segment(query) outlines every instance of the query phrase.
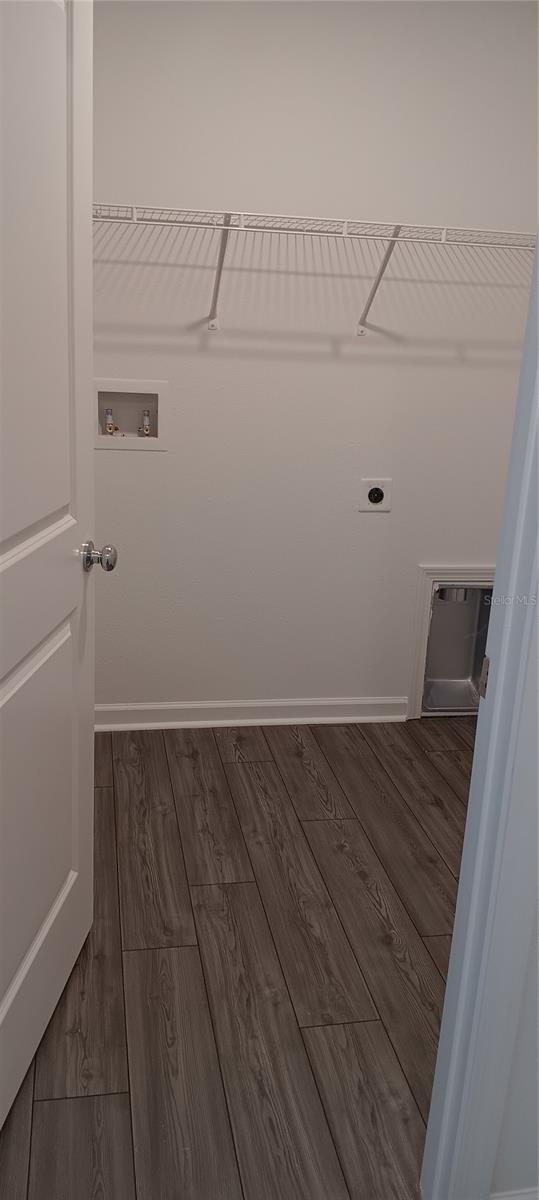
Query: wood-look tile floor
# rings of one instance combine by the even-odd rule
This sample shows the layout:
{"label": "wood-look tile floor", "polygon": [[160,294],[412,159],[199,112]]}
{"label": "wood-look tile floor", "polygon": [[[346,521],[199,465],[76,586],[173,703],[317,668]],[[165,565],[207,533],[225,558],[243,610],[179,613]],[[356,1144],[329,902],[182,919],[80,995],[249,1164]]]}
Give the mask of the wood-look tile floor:
{"label": "wood-look tile floor", "polygon": [[448,962],[475,726],[473,719],[431,719],[404,724],[151,731],[96,736],[95,921],[0,1137],[0,1196],[15,1200],[385,1200],[418,1200],[420,1166]]}

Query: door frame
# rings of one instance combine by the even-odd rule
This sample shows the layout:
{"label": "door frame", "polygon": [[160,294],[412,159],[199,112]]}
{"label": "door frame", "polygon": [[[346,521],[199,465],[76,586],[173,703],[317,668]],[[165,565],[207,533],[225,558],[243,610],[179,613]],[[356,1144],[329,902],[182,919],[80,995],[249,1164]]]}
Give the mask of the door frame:
{"label": "door frame", "polygon": [[[487,1200],[490,1194],[535,923],[537,867],[537,839],[530,836],[534,804],[513,803],[512,780],[536,610],[537,566],[537,266],[536,260],[531,295],[487,645],[491,665],[486,697],[480,703],[468,814],[448,979],[421,1179],[422,1200]],[[527,604],[515,598],[531,597]]]}

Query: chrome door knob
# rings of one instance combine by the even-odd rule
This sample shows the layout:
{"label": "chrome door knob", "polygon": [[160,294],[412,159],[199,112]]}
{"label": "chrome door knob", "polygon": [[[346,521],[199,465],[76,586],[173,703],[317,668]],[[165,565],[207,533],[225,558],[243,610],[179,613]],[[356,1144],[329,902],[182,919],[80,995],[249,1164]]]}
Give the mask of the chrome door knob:
{"label": "chrome door knob", "polygon": [[117,549],[112,545],[106,545],[100,550],[96,550],[93,541],[90,539],[82,545],[81,550],[83,570],[87,572],[91,570],[94,564],[99,563],[104,570],[108,572],[114,570],[118,557]]}

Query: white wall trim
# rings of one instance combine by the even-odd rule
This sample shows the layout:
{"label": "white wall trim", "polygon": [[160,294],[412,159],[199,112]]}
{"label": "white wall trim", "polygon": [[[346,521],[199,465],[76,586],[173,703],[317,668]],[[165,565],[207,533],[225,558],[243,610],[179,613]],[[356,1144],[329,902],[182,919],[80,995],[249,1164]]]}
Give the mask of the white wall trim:
{"label": "white wall trim", "polygon": [[97,704],[95,710],[95,729],[104,731],[126,729],[236,726],[245,725],[346,723],[358,722],[401,721],[406,719],[407,697],[331,697],[325,698],[225,701],[167,702]]}
{"label": "white wall trim", "polygon": [[441,564],[419,564],[414,629],[412,645],[412,661],[407,715],[409,719],[419,718],[421,714],[431,607],[432,587],[434,582],[449,584],[463,582],[485,587],[492,586],[496,567],[492,564],[483,565]]}
{"label": "white wall trim", "polygon": [[539,1200],[539,1188],[531,1188],[522,1190],[500,1193],[492,1193],[490,1200]]}

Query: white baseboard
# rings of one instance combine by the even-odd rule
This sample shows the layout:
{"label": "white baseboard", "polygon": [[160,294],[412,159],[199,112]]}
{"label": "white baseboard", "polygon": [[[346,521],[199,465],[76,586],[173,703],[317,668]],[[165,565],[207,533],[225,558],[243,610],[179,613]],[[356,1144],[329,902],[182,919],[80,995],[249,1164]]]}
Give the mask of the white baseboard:
{"label": "white baseboard", "polygon": [[95,729],[103,731],[129,729],[235,726],[244,725],[347,723],[360,722],[400,721],[406,719],[407,697],[345,698],[323,698],[309,699],[199,702],[99,704],[95,708]]}
{"label": "white baseboard", "polygon": [[491,1197],[490,1200],[539,1200],[539,1188],[533,1187],[534,1188],[501,1193],[491,1193]]}

